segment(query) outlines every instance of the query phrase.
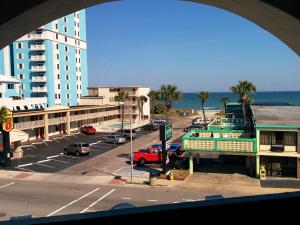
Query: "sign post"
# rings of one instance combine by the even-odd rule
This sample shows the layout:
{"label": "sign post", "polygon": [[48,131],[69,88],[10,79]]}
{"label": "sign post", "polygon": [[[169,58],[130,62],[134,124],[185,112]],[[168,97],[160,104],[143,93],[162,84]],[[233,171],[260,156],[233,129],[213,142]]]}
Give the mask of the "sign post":
{"label": "sign post", "polygon": [[13,128],[14,127],[13,120],[13,113],[8,109],[7,108],[3,116],[2,127],[1,126],[3,141],[3,153],[4,167],[9,167],[11,166],[10,147],[10,137],[9,133]]}
{"label": "sign post", "polygon": [[171,140],[170,140],[172,136],[173,131],[172,124],[168,123],[167,123],[160,126],[160,140],[162,143],[162,149],[163,163],[162,167],[163,171],[163,173],[166,173],[167,171],[167,165],[169,162],[168,153],[167,155],[167,150],[170,148]]}

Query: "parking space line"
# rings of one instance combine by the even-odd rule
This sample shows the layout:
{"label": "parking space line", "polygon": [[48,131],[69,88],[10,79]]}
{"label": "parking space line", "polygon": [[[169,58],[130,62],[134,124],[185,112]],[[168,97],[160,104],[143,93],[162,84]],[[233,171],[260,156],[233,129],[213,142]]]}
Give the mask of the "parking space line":
{"label": "parking space line", "polygon": [[8,186],[15,184],[15,182],[11,182],[11,183],[1,186],[0,185],[0,189],[1,189]]}
{"label": "parking space line", "polygon": [[67,155],[62,154],[61,156],[62,156],[74,159],[80,159],[78,157],[74,157]]}
{"label": "parking space line", "polygon": [[112,190],[103,196],[101,197],[97,200],[91,204],[86,208],[79,213],[84,213],[85,212],[95,205],[109,195],[115,191],[117,189],[112,189]]}
{"label": "parking space line", "polygon": [[153,200],[149,199],[146,201],[151,202],[157,202],[157,200]]}
{"label": "parking space line", "polygon": [[64,136],[65,139],[70,140],[72,140],[68,138]]}
{"label": "parking space line", "polygon": [[50,159],[55,158],[61,156],[59,155],[54,155],[52,156],[48,156],[47,159]]}
{"label": "parking space line", "polygon": [[34,164],[32,163],[27,163],[29,164],[23,164],[16,167],[19,168],[29,166]]}
{"label": "parking space line", "polygon": [[62,161],[63,160],[52,159],[52,161],[60,162],[63,163],[68,164],[70,162]]}
{"label": "parking space line", "polygon": [[43,160],[36,162],[39,163],[48,162],[52,160],[50,159],[45,159],[47,160]]}
{"label": "parking space line", "polygon": [[42,166],[49,168],[55,168],[55,167],[47,165],[42,164],[40,163],[37,163],[33,165],[37,165]]}
{"label": "parking space line", "polygon": [[33,170],[22,168],[14,167],[19,169],[25,171],[29,172],[27,171],[31,172],[35,172]]}
{"label": "parking space line", "polygon": [[127,197],[122,197],[123,200],[131,200],[131,198]]}
{"label": "parking space line", "polygon": [[71,205],[84,198],[92,194],[100,189],[101,188],[97,188],[92,191],[78,198],[62,207],[47,215],[45,216],[47,217],[51,216],[62,210]]}

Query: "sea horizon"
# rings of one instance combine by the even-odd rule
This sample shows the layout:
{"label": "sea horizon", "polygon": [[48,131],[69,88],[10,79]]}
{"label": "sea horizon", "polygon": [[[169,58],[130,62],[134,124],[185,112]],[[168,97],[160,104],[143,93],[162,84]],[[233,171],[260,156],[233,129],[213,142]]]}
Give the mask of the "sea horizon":
{"label": "sea horizon", "polygon": [[[250,94],[253,98],[255,103],[284,103],[292,105],[300,106],[300,91],[259,91],[254,94]],[[219,102],[219,99],[223,97],[229,97],[230,101],[228,102],[237,102],[239,98],[238,95],[228,91],[229,92],[210,92],[210,97],[204,104],[205,108],[218,109],[223,109],[223,104]],[[174,102],[173,106],[175,109],[186,108],[200,109],[201,103],[196,94],[199,92],[183,92],[183,96],[180,101]]]}

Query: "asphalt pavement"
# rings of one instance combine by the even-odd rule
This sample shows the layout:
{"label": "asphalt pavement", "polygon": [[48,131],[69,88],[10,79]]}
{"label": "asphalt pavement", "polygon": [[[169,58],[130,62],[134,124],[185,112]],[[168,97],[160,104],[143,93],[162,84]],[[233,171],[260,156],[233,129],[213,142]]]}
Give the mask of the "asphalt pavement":
{"label": "asphalt pavement", "polygon": [[[23,158],[17,159],[12,160],[12,165],[10,169],[31,172],[50,173],[54,173],[60,171],[76,164],[92,158],[96,156],[104,153],[120,146],[120,144],[116,144],[104,143],[101,142],[101,137],[110,134],[108,133],[97,133],[94,135],[88,135],[80,133],[69,135],[60,137],[54,138],[48,141],[43,141],[24,146],[22,147],[23,151]],[[77,156],[63,153],[64,148],[71,144],[76,142],[82,142],[90,144],[91,151],[89,155],[85,155]],[[137,139],[152,132],[148,131],[141,131],[137,133],[136,139]]]}

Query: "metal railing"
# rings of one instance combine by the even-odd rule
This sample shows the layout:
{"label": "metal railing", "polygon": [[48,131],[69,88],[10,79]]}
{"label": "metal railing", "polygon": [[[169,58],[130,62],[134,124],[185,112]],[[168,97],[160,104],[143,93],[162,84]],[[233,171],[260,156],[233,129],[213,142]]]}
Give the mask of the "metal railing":
{"label": "metal railing", "polygon": [[46,56],[44,55],[32,55],[31,57],[31,61],[46,61]]}
{"label": "metal railing", "polygon": [[67,122],[67,118],[65,117],[56,117],[58,118],[54,118],[48,119],[48,125],[55,125],[63,123],[66,123]]}
{"label": "metal railing", "polygon": [[106,116],[110,116],[117,115],[119,114],[118,110],[115,110],[111,111],[106,111],[93,113],[89,113],[76,115],[71,115],[70,118],[71,121],[83,120],[87,119],[100,118]]}
{"label": "metal railing", "polygon": [[46,70],[46,66],[32,66],[31,69],[32,72],[45,72]]}
{"label": "metal railing", "polygon": [[45,50],[45,45],[41,44],[37,44],[35,45],[31,45],[30,48],[31,51],[41,51]]}
{"label": "metal railing", "polygon": [[47,82],[47,77],[45,76],[41,76],[43,77],[32,77],[32,82]]}
{"label": "metal railing", "polygon": [[26,122],[15,123],[14,125],[14,129],[21,130],[31,129],[39,127],[43,127],[44,125],[44,120],[38,120],[34,121],[30,121]]}
{"label": "metal railing", "polygon": [[47,90],[48,92],[47,87],[33,87],[32,90],[32,92],[36,93],[47,92]]}

